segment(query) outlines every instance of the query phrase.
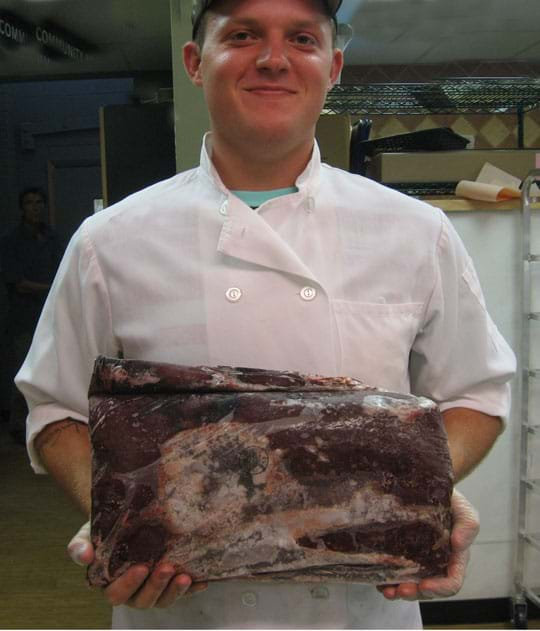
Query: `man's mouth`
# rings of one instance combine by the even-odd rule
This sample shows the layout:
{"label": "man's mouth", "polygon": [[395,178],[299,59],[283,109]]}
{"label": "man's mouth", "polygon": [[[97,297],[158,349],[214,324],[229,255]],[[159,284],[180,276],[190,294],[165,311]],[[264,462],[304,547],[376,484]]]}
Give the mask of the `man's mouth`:
{"label": "man's mouth", "polygon": [[248,92],[263,96],[288,96],[292,95],[296,93],[296,91],[289,88],[283,86],[269,85],[257,85],[252,87],[246,88]]}

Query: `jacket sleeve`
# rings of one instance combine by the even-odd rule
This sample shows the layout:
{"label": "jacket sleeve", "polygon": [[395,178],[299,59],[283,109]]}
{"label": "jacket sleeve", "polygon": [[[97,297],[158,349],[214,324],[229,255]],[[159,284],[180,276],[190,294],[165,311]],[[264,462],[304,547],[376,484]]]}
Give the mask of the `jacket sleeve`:
{"label": "jacket sleeve", "polygon": [[27,423],[27,441],[32,466],[37,473],[45,473],[33,445],[34,437],[48,424],[68,417],[84,422],[88,421],[88,388],[95,358],[99,354],[115,355],[119,350],[112,329],[111,308],[104,274],[98,262],[84,222],[72,239],[63,258],[47,299],[28,355],[16,378],[16,385],[25,397],[29,408]]}
{"label": "jacket sleeve", "polygon": [[424,315],[422,327],[412,347],[410,370],[412,392],[434,399],[443,410],[455,407],[465,407],[506,419],[510,410],[510,389],[509,380],[514,376],[516,369],[515,355],[498,330],[487,311],[483,293],[471,259],[458,235],[445,215],[441,212],[442,226],[435,256],[435,274],[434,285]]}

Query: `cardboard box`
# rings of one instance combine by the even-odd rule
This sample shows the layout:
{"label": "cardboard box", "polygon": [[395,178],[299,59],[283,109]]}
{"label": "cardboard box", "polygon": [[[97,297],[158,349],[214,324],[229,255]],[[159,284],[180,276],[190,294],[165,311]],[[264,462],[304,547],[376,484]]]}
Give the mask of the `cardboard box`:
{"label": "cardboard box", "polygon": [[369,164],[367,172],[368,177],[384,183],[457,182],[461,180],[475,180],[484,164],[488,162],[512,175],[521,179],[525,178],[529,171],[535,168],[537,154],[540,154],[540,149],[506,150],[495,150],[474,150],[427,152],[395,153],[381,153],[376,155]]}
{"label": "cardboard box", "polygon": [[320,148],[322,161],[333,166],[338,167],[345,170],[349,170],[350,156],[351,121],[349,114],[324,114],[320,116],[316,129],[316,138]]}

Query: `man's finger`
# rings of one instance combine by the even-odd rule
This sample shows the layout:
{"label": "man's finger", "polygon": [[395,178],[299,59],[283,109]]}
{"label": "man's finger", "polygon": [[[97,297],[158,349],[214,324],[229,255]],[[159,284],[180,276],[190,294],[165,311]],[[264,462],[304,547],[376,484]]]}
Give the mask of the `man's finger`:
{"label": "man's finger", "polygon": [[396,596],[404,600],[415,600],[419,598],[419,594],[418,585],[415,583],[402,583],[397,586],[396,592]]}
{"label": "man's finger", "polygon": [[383,596],[389,600],[393,600],[396,598],[397,592],[397,585],[379,585],[381,586],[377,586],[377,590],[381,593],[383,594]]}
{"label": "man's finger", "polygon": [[204,591],[208,589],[208,582],[199,582],[201,583],[196,583],[191,586],[189,591],[192,593],[196,593]]}
{"label": "man's finger", "polygon": [[468,549],[465,551],[454,555],[449,565],[447,577],[438,579],[425,579],[420,582],[419,587],[420,597],[433,598],[440,598],[453,596],[460,590],[463,584],[467,565],[470,554]]}
{"label": "man's finger", "polygon": [[[132,607],[144,609],[150,608],[155,606],[162,596],[167,590],[170,584],[179,578],[175,574],[175,568],[170,564],[164,564],[157,567],[150,575],[142,587],[127,604]],[[191,580],[188,576],[186,581],[184,578],[184,583],[188,583],[184,590],[188,590]]]}
{"label": "man's finger", "polygon": [[108,602],[113,606],[126,604],[129,599],[132,598],[141,587],[148,576],[148,568],[140,565],[131,568],[124,574],[104,589],[104,594]]}
{"label": "man's finger", "polygon": [[172,605],[178,598],[182,596],[185,590],[184,584],[178,585],[178,577],[176,577],[170,581],[167,587],[156,602],[155,606],[159,608],[166,608]]}
{"label": "man's finger", "polygon": [[179,598],[186,596],[188,596],[198,590],[195,589],[196,586],[191,584],[191,578],[185,574],[175,576],[170,582],[166,589],[154,605],[159,608],[165,608],[170,606]]}

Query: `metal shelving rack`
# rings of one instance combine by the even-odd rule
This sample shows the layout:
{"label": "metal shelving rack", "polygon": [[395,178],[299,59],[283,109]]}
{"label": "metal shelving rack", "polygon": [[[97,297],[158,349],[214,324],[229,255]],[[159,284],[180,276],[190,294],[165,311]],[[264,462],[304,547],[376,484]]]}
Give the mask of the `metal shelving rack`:
{"label": "metal shelving rack", "polygon": [[518,122],[518,145],[521,149],[524,145],[524,113],[540,106],[540,80],[528,78],[468,78],[466,79],[447,79],[425,83],[385,83],[346,85],[336,85],[328,94],[324,109],[326,113],[361,115],[399,114],[516,114]]}
{"label": "metal shelving rack", "polygon": [[[531,364],[531,351],[532,333],[540,336],[540,312],[532,312],[534,298],[533,275],[533,266],[540,266],[540,252],[533,252],[531,245],[531,213],[534,201],[539,202],[538,198],[532,198],[532,186],[540,183],[540,170],[533,170],[522,184],[522,253],[523,263],[522,292],[523,314],[521,344],[521,429],[520,462],[519,515],[517,545],[515,587],[513,602],[513,620],[515,628],[527,628],[527,600],[540,607],[540,586],[529,585],[526,576],[526,553],[531,547],[540,553],[540,524],[536,524],[533,529],[528,522],[531,494],[540,495],[540,480],[533,477],[530,468],[534,438],[540,436],[540,420],[531,414],[530,398],[531,382],[540,378],[540,367]],[[533,327],[538,329],[531,331]]]}

